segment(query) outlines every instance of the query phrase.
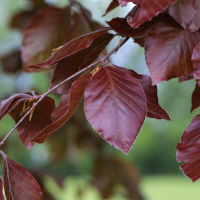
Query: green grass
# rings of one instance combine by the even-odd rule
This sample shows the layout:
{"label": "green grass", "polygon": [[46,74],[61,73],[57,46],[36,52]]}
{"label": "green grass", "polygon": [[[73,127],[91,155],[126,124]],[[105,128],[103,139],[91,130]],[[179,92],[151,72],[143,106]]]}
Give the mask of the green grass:
{"label": "green grass", "polygon": [[150,176],[148,177],[144,177],[141,184],[141,190],[143,191],[144,197],[148,200],[200,200],[200,181],[198,181],[194,183],[188,178],[183,176]]}

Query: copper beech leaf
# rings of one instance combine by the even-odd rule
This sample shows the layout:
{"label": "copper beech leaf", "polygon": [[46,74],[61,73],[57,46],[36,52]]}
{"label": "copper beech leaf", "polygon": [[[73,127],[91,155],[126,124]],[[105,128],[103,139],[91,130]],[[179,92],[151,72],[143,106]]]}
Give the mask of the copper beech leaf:
{"label": "copper beech leaf", "polygon": [[38,64],[30,65],[29,68],[47,68],[55,64],[59,61],[80,51],[81,50],[89,47],[95,39],[104,34],[107,33],[108,30],[110,30],[110,28],[104,28],[90,33],[89,33],[74,39],[71,41],[65,44],[52,54],[47,60],[42,63]]}
{"label": "copper beech leaf", "polygon": [[23,200],[21,199],[28,200],[44,200],[43,195],[41,189],[39,185],[33,176],[26,171],[23,167],[8,157],[1,151],[0,150],[0,154],[2,154],[3,158],[3,164],[4,186],[6,198],[8,200]]}
{"label": "copper beech leaf", "polygon": [[200,88],[198,84],[199,83],[197,83],[193,92],[192,97],[192,105],[191,112],[200,106]]}
{"label": "copper beech leaf", "polygon": [[122,6],[126,6],[128,2],[132,2],[133,3],[141,6],[137,12],[135,16],[135,17],[130,20],[129,19],[129,23],[133,28],[137,28],[142,24],[147,21],[150,21],[154,15],[155,16],[156,16],[161,12],[166,10],[167,6],[172,4],[176,2],[177,0],[140,0],[119,0],[119,1]]}
{"label": "copper beech leaf", "polygon": [[102,17],[106,15],[111,11],[115,9],[115,8],[119,6],[119,4],[118,0],[112,0],[108,7],[109,8],[107,8],[105,13]]}
{"label": "copper beech leaf", "polygon": [[169,20],[164,20],[159,22],[149,30],[148,34],[145,40],[145,55],[147,64],[152,80],[153,85],[157,84],[162,81],[171,79],[173,78],[185,76],[192,72],[193,72],[193,65],[191,60],[193,48],[199,43],[200,39],[200,32],[198,31],[193,33],[188,29],[183,29],[177,22],[172,19],[171,20],[167,19]]}
{"label": "copper beech leaf", "polygon": [[0,179],[0,191],[1,189],[0,194],[0,200],[5,200],[3,193],[3,182],[1,176]]}
{"label": "copper beech leaf", "polygon": [[196,8],[197,12],[191,22],[190,21],[189,29],[193,32],[197,31],[200,27],[200,0],[196,0]]}
{"label": "copper beech leaf", "polygon": [[169,6],[167,10],[172,17],[185,29],[186,29],[190,22],[194,17],[197,11],[195,7],[195,0],[189,0],[191,1],[185,0],[178,0],[177,2],[172,5]]}
{"label": "copper beech leaf", "polygon": [[132,77],[128,74],[121,71],[113,67],[106,66],[97,73],[92,79],[88,85],[85,92],[85,103],[84,108],[86,117],[91,124],[94,129],[108,142],[115,147],[127,154],[131,147],[138,134],[145,119],[146,111],[146,99],[144,93],[140,84],[136,79]]}
{"label": "copper beech leaf", "polygon": [[200,178],[200,164],[199,166],[200,160],[200,115],[196,115],[198,116],[194,117],[191,123],[186,129],[181,138],[181,143],[178,144],[176,148],[177,148],[177,159],[179,162],[183,162],[186,164],[182,164],[181,167],[181,168],[185,174],[187,176],[192,179],[193,182]]}
{"label": "copper beech leaf", "polygon": [[[80,51],[58,62],[53,75],[50,88],[52,88],[58,84],[59,83],[66,79],[80,70],[86,67],[98,58],[98,57],[106,47],[111,40],[115,37],[111,34],[103,34],[94,40],[91,45],[87,48],[83,49]],[[58,93],[62,93],[66,91],[71,85],[71,84],[74,80],[72,79],[56,89],[57,90],[53,90]]]}
{"label": "copper beech leaf", "polygon": [[147,108],[148,112],[147,113],[147,117],[158,119],[164,119],[170,121],[171,121],[170,117],[169,116],[165,110],[159,105],[157,93],[157,86],[152,86],[152,84],[151,77],[147,75],[140,75],[138,74],[134,71],[130,69],[124,68],[119,67],[115,66],[116,68],[117,69],[126,73],[133,77],[139,81],[146,96],[147,102]]}
{"label": "copper beech leaf", "polygon": [[[130,13],[127,18],[114,18],[110,21],[106,23],[115,31],[120,34],[124,36],[135,38],[140,38],[146,36],[146,35],[150,28],[154,25],[160,20],[167,18],[167,19],[169,18],[169,14],[165,13],[164,14],[162,13],[157,16],[152,18],[151,20],[144,23],[139,27],[135,29],[130,26],[131,24],[127,23],[132,19],[133,15],[134,14],[130,15]],[[128,18],[128,22],[127,20]]]}
{"label": "copper beech leaf", "polygon": [[76,80],[72,85],[70,89],[64,94],[62,96],[59,104],[52,114],[53,122],[48,126],[44,128],[41,132],[37,132],[37,134],[33,139],[32,137],[31,141],[39,143],[43,143],[46,139],[47,138],[59,128],[67,122],[67,121],[75,111],[79,105],[84,95],[85,88],[86,88],[93,74],[89,73],[84,75],[83,75]]}
{"label": "copper beech leaf", "polygon": [[[47,125],[51,124],[53,120],[52,121],[51,115],[53,111],[55,108],[55,104],[53,99],[49,97],[45,97],[36,107],[33,113],[31,121],[29,117],[27,117],[21,122],[17,128],[17,130],[21,140],[28,150],[29,149],[36,143],[30,141],[36,134],[44,129]],[[0,101],[0,119],[1,121],[2,117],[8,114],[13,118],[16,123],[19,121],[26,112],[23,115],[22,113],[24,109],[24,104],[27,109],[30,105],[30,108],[26,110],[28,111],[30,109],[33,104],[31,102],[29,105],[29,99],[34,97],[35,96],[30,93],[18,93],[20,94],[15,94],[13,95],[9,98],[5,100]]]}
{"label": "copper beech leaf", "polygon": [[193,79],[194,77],[193,73],[191,73],[186,76],[180,77],[179,79],[179,83]]}
{"label": "copper beech leaf", "polygon": [[63,9],[54,7],[45,7],[36,14],[30,21],[27,27],[25,28],[22,43],[22,58],[25,69],[30,64],[43,62],[45,60],[51,55],[53,49],[63,45],[65,39],[67,35],[66,34],[71,25],[70,6]]}
{"label": "copper beech leaf", "polygon": [[192,59],[193,63],[194,72],[193,73],[194,77],[199,85],[200,87],[200,43],[198,43],[195,47],[193,51]]}

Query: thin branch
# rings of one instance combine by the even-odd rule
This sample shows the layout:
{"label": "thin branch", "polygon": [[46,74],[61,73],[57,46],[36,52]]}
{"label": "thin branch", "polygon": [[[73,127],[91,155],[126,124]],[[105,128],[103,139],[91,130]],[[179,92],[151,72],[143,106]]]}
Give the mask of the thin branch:
{"label": "thin branch", "polygon": [[79,75],[87,70],[101,62],[103,62],[114,53],[123,45],[128,41],[129,37],[127,37],[111,51],[105,56],[99,60],[91,64],[85,68],[81,70],[69,77],[52,88],[48,90],[48,91],[41,95],[40,96],[39,100],[35,103],[32,107],[17,123],[12,129],[5,137],[0,143],[0,146],[3,146],[5,142],[8,138],[14,131],[22,122],[31,112],[48,94],[52,92],[59,87],[68,81]]}

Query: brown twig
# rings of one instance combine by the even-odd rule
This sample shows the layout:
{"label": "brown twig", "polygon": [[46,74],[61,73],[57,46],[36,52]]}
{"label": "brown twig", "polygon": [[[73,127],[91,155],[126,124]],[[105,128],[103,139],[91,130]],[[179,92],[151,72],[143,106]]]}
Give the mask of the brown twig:
{"label": "brown twig", "polygon": [[126,43],[129,38],[130,37],[127,37],[111,51],[105,56],[99,60],[91,64],[85,68],[81,70],[64,80],[52,88],[48,90],[48,91],[41,95],[40,96],[39,100],[31,107],[31,109],[26,112],[26,113],[17,123],[12,129],[5,137],[0,143],[0,146],[3,146],[5,142],[8,138],[14,131],[31,112],[48,94],[52,92],[59,87],[71,79],[79,75],[92,67],[101,62],[103,62],[114,53],[124,44]]}

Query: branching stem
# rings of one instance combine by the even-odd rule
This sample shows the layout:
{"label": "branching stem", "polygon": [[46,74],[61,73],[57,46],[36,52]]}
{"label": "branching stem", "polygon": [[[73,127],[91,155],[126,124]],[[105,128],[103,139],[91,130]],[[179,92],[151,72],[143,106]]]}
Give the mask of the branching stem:
{"label": "branching stem", "polygon": [[64,80],[52,88],[48,90],[48,91],[41,95],[40,96],[39,100],[32,106],[30,110],[28,110],[24,116],[20,119],[12,129],[5,137],[0,143],[0,146],[3,146],[5,142],[8,138],[14,131],[22,122],[31,112],[48,94],[52,92],[59,87],[68,81],[84,72],[94,66],[100,63],[101,62],[103,62],[114,53],[123,45],[128,41],[129,37],[127,37],[111,51],[109,53],[99,60],[91,64],[85,68],[81,70]]}

